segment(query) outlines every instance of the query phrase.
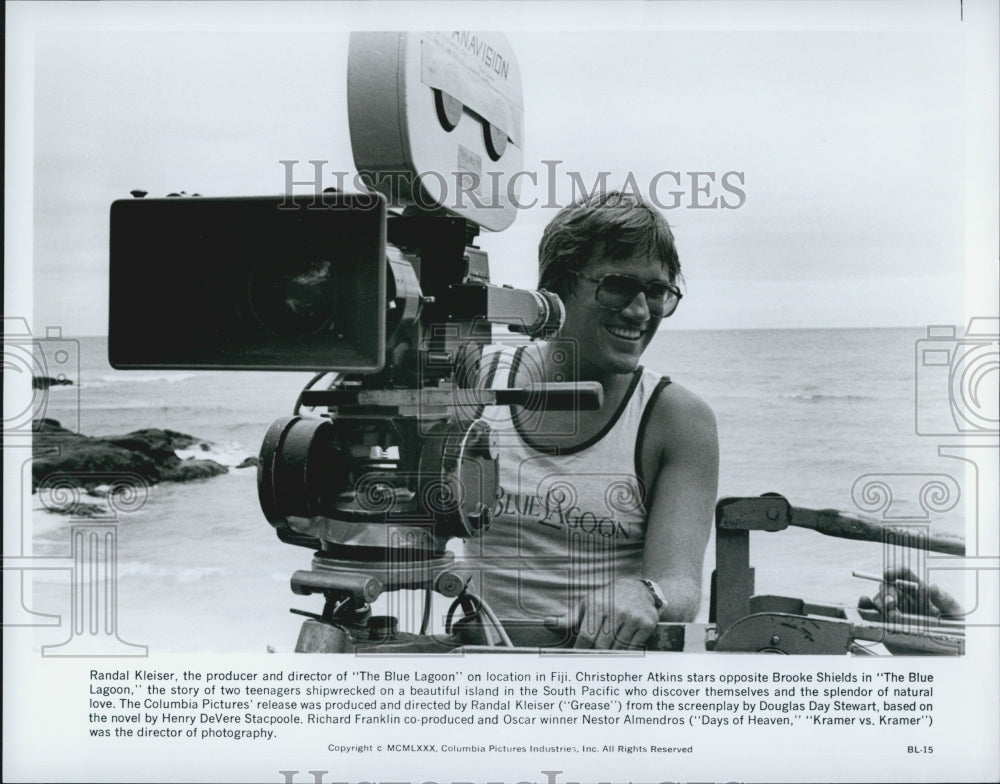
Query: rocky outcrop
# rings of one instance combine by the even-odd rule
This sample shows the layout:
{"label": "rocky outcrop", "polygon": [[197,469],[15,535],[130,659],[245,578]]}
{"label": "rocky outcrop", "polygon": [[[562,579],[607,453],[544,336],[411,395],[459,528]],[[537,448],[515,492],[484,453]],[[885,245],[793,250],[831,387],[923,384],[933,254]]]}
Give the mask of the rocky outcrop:
{"label": "rocky outcrop", "polygon": [[73,381],[67,378],[55,378],[47,376],[33,376],[32,383],[32,389],[47,389],[52,386],[72,385]]}
{"label": "rocky outcrop", "polygon": [[33,492],[48,479],[82,487],[89,490],[108,482],[102,474],[134,474],[150,484],[167,481],[181,482],[208,478],[228,472],[227,467],[215,461],[206,459],[180,459],[175,450],[190,448],[205,443],[192,436],[171,430],[143,429],[119,436],[90,437],[68,431],[53,419],[38,419],[33,424],[34,437],[32,470]]}

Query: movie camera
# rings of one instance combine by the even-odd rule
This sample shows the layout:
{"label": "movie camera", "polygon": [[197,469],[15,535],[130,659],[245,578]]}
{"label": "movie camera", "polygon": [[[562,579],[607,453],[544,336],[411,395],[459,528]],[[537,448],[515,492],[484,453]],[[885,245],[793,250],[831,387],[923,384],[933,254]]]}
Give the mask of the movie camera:
{"label": "movie camera", "polygon": [[[553,293],[492,285],[487,254],[474,243],[480,229],[503,230],[516,216],[512,175],[522,168],[522,96],[516,59],[503,36],[466,33],[367,33],[351,35],[347,91],[353,153],[368,192],[229,198],[133,198],[112,204],[109,356],[115,368],[319,370],[301,394],[292,416],[276,420],[264,438],[257,471],[261,508],[282,541],[317,551],[311,567],[292,576],[293,592],[325,596],[325,610],[304,627],[299,650],[342,649],[354,640],[384,643],[399,639],[394,618],[372,618],[369,605],[385,591],[432,588],[460,600],[470,615],[477,611],[476,599],[464,596],[466,580],[450,570],[454,557],[444,547],[451,537],[474,537],[487,527],[498,491],[495,434],[479,414],[486,405],[562,408],[600,407],[599,384],[555,384],[499,391],[480,389],[480,358],[498,326],[534,338],[552,333],[562,324],[562,303]],[[326,410],[306,417],[303,408]]]}

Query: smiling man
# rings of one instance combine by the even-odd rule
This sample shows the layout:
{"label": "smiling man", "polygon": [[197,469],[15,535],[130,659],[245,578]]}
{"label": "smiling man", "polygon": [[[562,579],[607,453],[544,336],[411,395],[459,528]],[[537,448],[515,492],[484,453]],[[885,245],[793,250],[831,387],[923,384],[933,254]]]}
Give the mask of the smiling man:
{"label": "smiling man", "polygon": [[626,648],[643,646],[660,620],[691,621],[699,608],[703,563],[717,493],[718,441],[713,413],[702,400],[682,386],[641,366],[640,359],[662,322],[680,305],[680,264],[671,230],[662,214],[631,195],[614,192],[590,196],[560,211],[546,228],[539,246],[540,286],[560,295],[566,307],[566,320],[557,338],[495,353],[488,374],[490,386],[529,386],[536,382],[597,381],[604,387],[604,403],[598,411],[531,411],[514,407],[484,412],[501,435],[500,464],[501,497],[493,511],[493,523],[479,542],[480,554],[491,565],[482,575],[485,598],[501,619],[533,618],[576,632],[576,647]]}

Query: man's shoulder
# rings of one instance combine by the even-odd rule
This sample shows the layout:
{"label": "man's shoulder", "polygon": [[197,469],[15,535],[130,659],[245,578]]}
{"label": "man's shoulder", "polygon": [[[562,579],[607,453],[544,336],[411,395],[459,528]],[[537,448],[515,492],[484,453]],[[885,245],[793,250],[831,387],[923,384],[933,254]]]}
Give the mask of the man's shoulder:
{"label": "man's shoulder", "polygon": [[675,382],[671,382],[662,388],[655,400],[651,401],[651,409],[647,424],[647,435],[662,441],[663,447],[681,442],[700,441],[707,437],[715,439],[717,430],[715,415],[710,406],[698,395],[686,387]]}
{"label": "man's shoulder", "polygon": [[653,404],[651,423],[664,420],[693,417],[700,419],[707,418],[714,421],[714,413],[709,405],[697,394],[681,384],[671,381],[662,388]]}

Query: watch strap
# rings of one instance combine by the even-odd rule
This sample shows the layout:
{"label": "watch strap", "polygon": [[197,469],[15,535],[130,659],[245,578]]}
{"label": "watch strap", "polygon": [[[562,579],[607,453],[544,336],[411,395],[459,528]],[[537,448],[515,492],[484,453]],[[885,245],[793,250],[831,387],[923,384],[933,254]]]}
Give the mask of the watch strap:
{"label": "watch strap", "polygon": [[658,611],[664,606],[666,602],[665,597],[660,586],[650,579],[644,578],[639,578],[641,583],[643,583],[649,590],[652,595],[655,609]]}

